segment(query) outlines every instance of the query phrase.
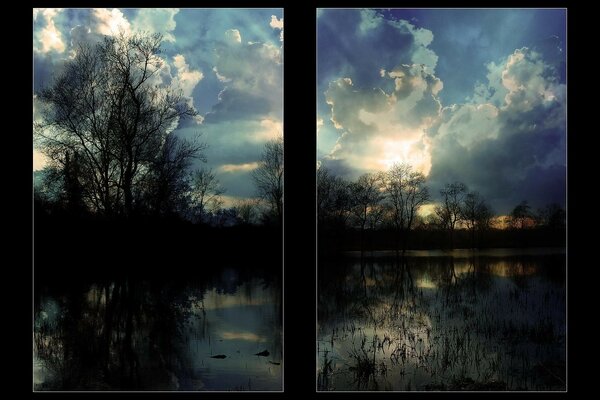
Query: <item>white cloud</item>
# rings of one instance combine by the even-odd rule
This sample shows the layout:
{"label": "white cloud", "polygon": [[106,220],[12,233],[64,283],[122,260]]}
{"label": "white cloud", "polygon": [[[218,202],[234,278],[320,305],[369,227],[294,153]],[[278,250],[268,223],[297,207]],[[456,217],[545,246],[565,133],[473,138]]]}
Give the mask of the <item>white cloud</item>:
{"label": "white cloud", "polygon": [[107,36],[113,36],[122,33],[129,34],[131,31],[131,25],[120,10],[116,8],[112,9],[100,8],[93,9],[93,14],[95,18],[95,26],[94,31]]}
{"label": "white cloud", "polygon": [[391,91],[387,92],[380,88],[356,88],[350,78],[340,79],[330,83],[329,87],[325,94],[327,103],[331,106],[331,120],[335,127],[342,133],[327,158],[343,160],[356,169],[356,173],[386,169],[396,162],[407,162],[427,175],[431,167],[431,158],[429,152],[430,141],[425,131],[436,121],[442,109],[438,94],[443,86],[441,81],[420,65],[400,65],[388,72],[382,71],[383,78],[393,83]]}
{"label": "white cloud", "polygon": [[360,38],[385,26],[390,26],[396,28],[399,32],[410,34],[414,40],[411,52],[411,62],[415,64],[423,64],[432,72],[434,71],[438,61],[438,57],[434,51],[427,47],[432,43],[434,36],[432,31],[424,28],[418,28],[406,20],[390,20],[385,18],[375,10],[369,9],[362,9],[360,12],[360,21],[357,32]]}
{"label": "white cloud", "polygon": [[34,46],[34,49],[42,53],[47,53],[53,51],[61,53],[65,52],[66,46],[63,40],[61,32],[57,28],[54,19],[63,9],[35,9],[33,14],[36,24],[40,13],[44,18],[46,26],[38,32],[36,32],[37,45]]}
{"label": "white cloud", "polygon": [[177,70],[177,74],[174,78],[174,83],[180,87],[183,91],[183,95],[187,97],[191,97],[193,91],[196,86],[203,78],[203,73],[199,70],[194,70],[190,68],[186,61],[184,56],[180,54],[173,56],[174,67],[175,66]]}
{"label": "white cloud", "polygon": [[136,31],[154,33],[156,32],[164,34],[164,40],[170,42],[175,42],[175,36],[171,33],[176,27],[175,15],[179,12],[179,8],[142,8],[132,21],[132,25]]}
{"label": "white cloud", "polygon": [[384,20],[379,16],[375,10],[369,9],[360,10],[361,21],[359,25],[359,33],[364,34],[373,29],[379,26]]}
{"label": "white cloud", "polygon": [[566,163],[565,145],[566,137],[566,87],[558,82],[557,73],[535,52],[524,48],[516,50],[501,62],[488,64],[488,83],[477,85],[469,103],[446,107],[438,120],[430,130],[432,156],[434,161],[431,177],[434,185],[438,185],[458,179],[464,181],[473,189],[496,201],[506,210],[506,204],[515,203],[523,199],[512,199],[515,194],[538,204],[551,201],[561,201],[560,194],[564,184],[564,167]]}
{"label": "white cloud", "polygon": [[226,31],[225,32],[225,36],[226,40],[230,43],[236,44],[241,43],[241,35],[238,29],[230,29]]}
{"label": "white cloud", "polygon": [[549,66],[543,61],[540,54],[525,48],[516,50],[508,58],[505,68],[502,73],[502,84],[509,91],[505,98],[507,108],[511,108],[521,111],[528,111],[543,103],[551,103],[558,100],[564,90],[556,81]]}
{"label": "white cloud", "polygon": [[274,15],[272,15],[271,18],[270,24],[271,28],[275,29],[279,29],[282,30],[283,28],[283,18],[279,19]]}
{"label": "white cloud", "polygon": [[499,134],[499,128],[497,118],[499,114],[499,109],[490,103],[482,104],[467,104],[445,109],[443,114],[436,129],[436,140],[441,140],[446,137],[450,137],[463,147],[467,149],[471,149],[479,143],[486,140],[492,140],[497,138]]}
{"label": "white cloud", "polygon": [[[566,87],[559,82],[557,71],[536,52],[526,48],[518,49],[501,61],[488,63],[487,82],[477,84],[467,103],[443,107],[439,98],[444,83],[432,73],[438,57],[426,47],[434,40],[430,31],[418,29],[405,21],[396,21],[395,27],[411,32],[415,42],[406,57],[414,62],[391,68],[385,64],[367,63],[375,74],[382,80],[363,88],[355,83],[352,75],[331,81],[324,95],[329,108],[319,111],[319,117],[332,121],[317,121],[321,161],[352,178],[364,172],[387,169],[393,162],[407,162],[428,176],[434,194],[442,184],[457,180],[465,181],[472,190],[478,190],[501,209],[512,202],[514,193],[537,202],[560,201],[564,180],[566,128]],[[376,13],[362,13],[363,35],[378,34],[383,22]],[[338,140],[332,141],[334,131]],[[320,147],[326,143],[328,148]]]}
{"label": "white cloud", "polygon": [[260,130],[253,135],[254,139],[258,141],[266,141],[281,138],[283,134],[283,126],[281,121],[275,119],[269,118],[265,118],[260,121]]}
{"label": "white cloud", "polygon": [[227,164],[221,165],[218,169],[222,172],[227,173],[242,172],[246,172],[251,171],[257,168],[258,168],[259,164],[258,162],[249,162],[251,163],[233,164]]}
{"label": "white cloud", "polygon": [[[231,41],[219,44],[216,49],[216,59],[213,71],[216,75],[218,80],[226,84],[225,88],[219,93],[219,101],[206,116],[206,123],[220,121],[227,119],[240,119],[249,118],[253,120],[269,119],[282,121],[283,74],[282,61],[282,48],[269,43],[251,42],[243,43]],[[236,36],[229,31],[231,37]]]}
{"label": "white cloud", "polygon": [[213,67],[213,69],[212,69],[215,74],[217,78],[220,82],[229,82],[232,80],[228,78],[227,78],[219,73],[217,67]]}

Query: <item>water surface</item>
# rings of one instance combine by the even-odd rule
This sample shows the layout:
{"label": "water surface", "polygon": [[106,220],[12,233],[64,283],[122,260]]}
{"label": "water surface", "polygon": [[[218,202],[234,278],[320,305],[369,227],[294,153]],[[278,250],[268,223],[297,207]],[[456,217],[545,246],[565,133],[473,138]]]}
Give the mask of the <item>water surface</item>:
{"label": "water surface", "polygon": [[235,268],[225,268],[211,277],[182,280],[156,280],[122,279],[69,284],[67,290],[41,286],[36,297],[34,321],[34,390],[282,390],[282,324],[281,289],[279,281],[268,276],[243,272]]}
{"label": "water surface", "polygon": [[448,255],[416,254],[399,261],[392,257],[357,258],[347,257],[334,262],[319,263],[318,300],[318,390],[565,390],[566,384],[566,324],[565,255],[550,251],[518,252],[503,250],[478,254],[464,252]]}

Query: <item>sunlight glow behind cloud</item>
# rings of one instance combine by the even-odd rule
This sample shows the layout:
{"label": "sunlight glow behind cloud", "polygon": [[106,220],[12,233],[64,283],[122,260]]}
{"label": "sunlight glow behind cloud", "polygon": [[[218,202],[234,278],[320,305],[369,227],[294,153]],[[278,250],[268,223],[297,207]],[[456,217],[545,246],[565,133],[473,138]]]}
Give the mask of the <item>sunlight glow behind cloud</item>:
{"label": "sunlight glow behind cloud", "polygon": [[[506,32],[523,10],[498,11],[497,27],[484,26],[480,19],[467,17],[485,11],[437,10],[417,10],[421,19],[402,18],[411,10],[386,10],[320,9],[318,21],[318,111],[317,122],[319,163],[348,179],[355,179],[362,173],[386,170],[396,162],[405,162],[427,175],[434,199],[443,185],[457,180],[465,182],[469,188],[480,192],[502,212],[525,197],[538,205],[553,201],[564,204],[566,156],[566,87],[563,82],[565,59],[561,46],[555,46],[557,35],[538,49],[535,38],[527,47],[529,37],[521,36],[522,45],[486,60],[482,76],[470,72],[481,68],[468,58],[452,58],[453,49],[463,54],[462,47],[475,46],[479,36],[484,42],[480,45],[495,48],[487,41],[488,30],[501,29]],[[451,87],[456,98],[456,82],[471,79],[471,89],[463,91],[463,102],[443,104],[442,97],[446,86]],[[564,10],[537,11],[554,15],[565,17]],[[437,37],[438,32],[455,32],[453,37]],[[449,48],[435,47],[436,39],[446,43]],[[556,24],[557,34],[564,38],[561,25]],[[471,31],[480,33],[473,36],[466,35]],[[533,29],[547,29],[541,25]]]}

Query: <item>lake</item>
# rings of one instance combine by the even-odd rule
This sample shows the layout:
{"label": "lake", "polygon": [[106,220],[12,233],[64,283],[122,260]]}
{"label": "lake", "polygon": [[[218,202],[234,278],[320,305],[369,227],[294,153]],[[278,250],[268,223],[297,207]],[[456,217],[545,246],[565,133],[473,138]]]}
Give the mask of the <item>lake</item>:
{"label": "lake", "polygon": [[545,249],[521,250],[495,249],[483,252],[461,251],[448,252],[434,251],[409,252],[401,261],[384,251],[361,260],[360,254],[349,254],[335,261],[319,262],[318,273],[317,384],[320,391],[377,391],[382,390],[405,391],[443,391],[566,390],[566,258],[563,250]]}
{"label": "lake", "polygon": [[127,279],[72,283],[59,287],[37,285],[34,315],[34,390],[93,390],[278,391],[282,390],[282,296],[280,278],[227,267],[202,278],[151,280]]}

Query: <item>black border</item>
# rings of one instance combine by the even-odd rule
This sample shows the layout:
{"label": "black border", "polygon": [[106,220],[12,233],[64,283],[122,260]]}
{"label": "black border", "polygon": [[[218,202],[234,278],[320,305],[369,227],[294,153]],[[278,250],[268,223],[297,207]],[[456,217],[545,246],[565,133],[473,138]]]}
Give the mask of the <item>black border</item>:
{"label": "black border", "polygon": [[[578,180],[583,176],[589,181],[595,171],[594,159],[583,153],[584,135],[595,136],[595,114],[586,114],[580,107],[585,92],[595,87],[593,77],[596,73],[592,62],[582,63],[582,56],[589,59],[595,51],[595,34],[585,35],[577,33],[585,26],[597,26],[597,21],[588,25],[583,22],[584,14],[597,15],[591,10],[586,12],[566,1],[492,2],[466,4],[462,2],[400,1],[305,1],[299,0],[225,1],[178,0],[72,1],[68,0],[46,1],[35,0],[31,6],[22,5],[16,24],[21,28],[16,35],[29,39],[33,34],[31,28],[31,8],[47,6],[60,7],[240,7],[283,7],[285,21],[284,64],[284,130],[286,171],[284,243],[285,293],[285,393],[85,393],[94,396],[155,396],[228,398],[233,397],[265,398],[298,396],[306,398],[331,396],[335,398],[425,396],[474,397],[481,393],[315,393],[315,318],[316,226],[315,219],[316,121],[315,93],[316,87],[316,7],[376,7],[387,8],[468,7],[566,7],[568,18],[568,197],[569,239],[568,260],[571,267],[569,277],[569,355],[568,359],[569,379],[568,393],[493,393],[488,396],[574,397],[588,389],[592,393],[596,391],[595,379],[586,379],[583,370],[587,368],[586,362],[591,362],[594,371],[595,358],[589,356],[594,343],[581,340],[580,334],[584,325],[595,313],[580,302],[584,296],[593,297],[593,292],[581,293],[582,283],[588,275],[576,273],[578,269],[592,269],[596,264],[586,260],[583,225],[589,220],[595,200],[589,194],[583,195]],[[5,64],[9,69],[5,93],[15,92],[24,99],[12,107],[5,107],[5,135],[19,140],[5,147],[5,175],[15,180],[17,189],[13,189],[9,179],[2,196],[15,204],[5,205],[5,220],[11,220],[5,231],[10,248],[15,241],[23,245],[23,251],[6,253],[4,262],[5,284],[13,289],[5,306],[11,313],[4,319],[7,330],[15,332],[18,340],[4,345],[16,350],[16,355],[6,356],[6,365],[9,369],[4,389],[9,396],[13,388],[26,395],[31,392],[31,263],[31,234],[25,221],[31,216],[32,192],[30,169],[32,141],[27,124],[31,117],[29,106],[31,99],[29,91],[17,89],[24,82],[30,82],[31,42],[12,37],[8,22],[5,31],[8,36]],[[31,394],[42,396],[71,395],[67,393],[36,393]],[[12,21],[12,11],[6,11],[4,21]],[[22,273],[16,286],[13,271]],[[19,368],[12,367],[13,361],[23,361]],[[10,77],[15,72],[23,74],[19,79]],[[11,380],[14,375],[20,378],[18,383]],[[10,156],[13,152],[17,155],[15,163]],[[591,125],[581,129],[582,121]],[[11,55],[15,49],[24,54]],[[14,114],[22,111],[23,115],[18,118]],[[25,208],[16,213],[17,205]],[[14,62],[13,57],[24,62]],[[13,90],[11,82],[17,82]],[[13,324],[17,329],[8,328]]]}

